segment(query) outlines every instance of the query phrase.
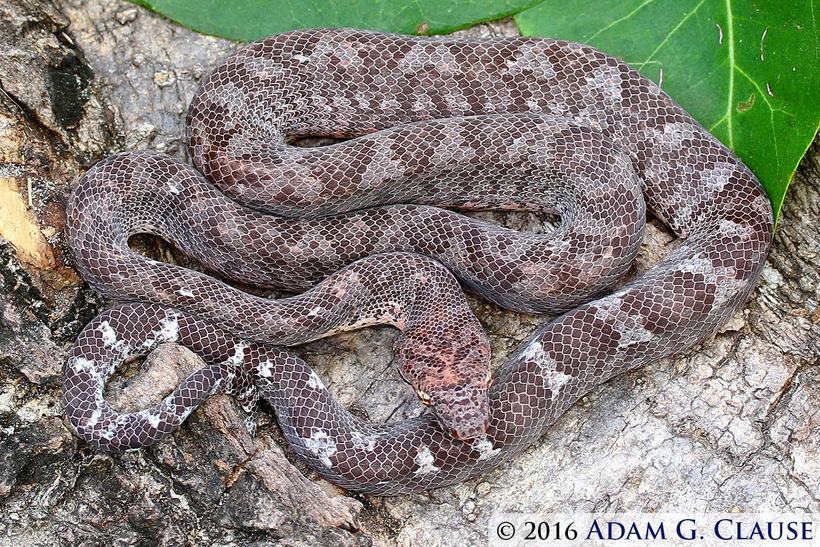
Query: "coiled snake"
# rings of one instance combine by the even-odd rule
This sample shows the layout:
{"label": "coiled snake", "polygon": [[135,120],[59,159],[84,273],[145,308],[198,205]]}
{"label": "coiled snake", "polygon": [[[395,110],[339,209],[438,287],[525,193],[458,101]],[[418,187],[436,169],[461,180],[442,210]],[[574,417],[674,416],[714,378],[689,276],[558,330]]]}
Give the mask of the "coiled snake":
{"label": "coiled snake", "polygon": [[[653,83],[616,58],[579,43],[537,38],[470,40],[402,36],[343,29],[294,31],[244,46],[204,82],[189,110],[188,141],[196,169],[160,154],[145,152],[116,155],[93,166],[74,191],[68,210],[68,234],[78,270],[94,289],[128,304],[107,311],[88,325],[76,342],[64,378],[64,407],[72,426],[92,445],[113,451],[150,445],[174,430],[194,407],[216,391],[230,391],[251,410],[259,395],[270,401],[289,444],[319,473],[351,491],[396,494],[452,484],[498,465],[528,446],[579,397],[614,375],[690,347],[716,330],[746,301],[757,281],[771,242],[773,219],[769,201],[752,172]],[[405,329],[395,349],[402,373],[435,412],[394,425],[363,423],[338,405],[306,364],[279,346],[378,321]],[[120,363],[171,339],[191,347],[209,363],[155,408],[121,416],[108,408],[102,396],[106,379]],[[501,368],[487,390],[488,344],[450,275],[433,258],[486,298],[523,312],[567,312],[535,331]],[[301,292],[341,268],[318,287],[292,299],[273,301],[252,297],[200,273],[145,258],[128,249],[128,237],[139,232],[157,233],[219,272],[246,283]],[[643,234],[645,207],[686,239],[656,266],[608,296],[599,297],[627,271]],[[452,208],[550,211],[560,217],[559,228],[547,235],[517,233],[451,212]],[[315,134],[350,139],[313,150],[285,144]],[[244,205],[237,205],[211,186],[207,177]],[[430,377],[413,372],[417,360]]]}

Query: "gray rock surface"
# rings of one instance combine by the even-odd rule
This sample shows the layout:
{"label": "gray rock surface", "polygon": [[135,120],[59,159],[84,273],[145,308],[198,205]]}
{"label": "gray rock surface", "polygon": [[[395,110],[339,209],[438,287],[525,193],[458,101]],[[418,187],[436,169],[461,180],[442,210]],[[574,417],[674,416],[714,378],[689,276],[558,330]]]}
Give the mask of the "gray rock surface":
{"label": "gray rock surface", "polygon": [[[153,448],[116,456],[95,452],[76,439],[61,419],[59,373],[74,336],[106,303],[87,290],[70,267],[62,236],[64,203],[75,179],[95,160],[117,150],[151,148],[187,159],[182,139],[186,106],[202,78],[239,44],[190,31],[140,7],[117,0],[65,0],[55,5],[34,0],[0,0],[3,25],[0,31],[0,269],[4,285],[0,305],[0,545],[342,545],[417,546],[486,545],[488,519],[497,512],[691,512],[756,511],[817,512],[820,495],[820,416],[820,305],[820,145],[816,140],[797,173],[782,213],[772,254],[754,298],[715,337],[677,358],[664,360],[606,383],[582,399],[531,448],[505,466],[460,485],[400,498],[351,497],[308,471],[282,441],[272,416],[263,414],[256,440],[242,430],[240,415],[229,397],[216,397],[194,413],[178,433]],[[391,366],[392,329],[375,328],[298,348],[344,405],[371,420],[399,420],[424,411]],[[197,361],[186,350],[169,346],[146,362],[143,372],[113,385],[111,400],[138,408]],[[544,319],[508,313],[471,296],[471,304],[490,333],[496,367]],[[652,224],[635,271],[643,271],[675,243],[662,226]],[[544,230],[545,218],[484,215],[523,230]],[[144,251],[172,260],[186,260],[160,243],[146,238],[138,243]],[[516,28],[508,21],[467,30],[471,34],[511,34]]]}

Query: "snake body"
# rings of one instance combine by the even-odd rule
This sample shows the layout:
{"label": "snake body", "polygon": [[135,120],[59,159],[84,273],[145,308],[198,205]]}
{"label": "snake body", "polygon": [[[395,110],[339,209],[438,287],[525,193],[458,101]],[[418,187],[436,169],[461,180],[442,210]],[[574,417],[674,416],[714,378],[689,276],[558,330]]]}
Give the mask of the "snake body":
{"label": "snake body", "polygon": [[[79,271],[94,288],[118,300],[142,300],[110,310],[91,322],[76,342],[63,379],[65,412],[80,436],[110,451],[147,446],[175,429],[193,407],[218,390],[230,391],[251,407],[258,395],[271,402],[288,443],[320,474],[352,491],[394,495],[451,484],[490,469],[524,449],[584,393],[615,375],[689,347],[715,331],[746,301],[757,281],[772,241],[772,206],[752,172],[653,83],[616,58],[575,42],[533,38],[466,40],[402,36],[343,29],[319,29],[277,35],[243,47],[205,81],[190,107],[188,143],[196,170],[171,158],[148,152],[116,155],[92,167],[74,191],[68,210],[68,234]],[[368,274],[390,270],[390,260],[423,261],[407,252],[434,257],[487,299],[524,312],[566,312],[531,335],[496,373],[490,389],[482,393],[480,367],[459,370],[459,348],[486,348],[476,335],[474,347],[441,323],[411,332],[396,353],[428,364],[433,356],[448,355],[430,368],[478,387],[468,395],[443,390],[441,411],[393,425],[364,423],[339,407],[304,361],[276,346],[315,338],[303,311],[325,319],[350,286],[369,298]],[[118,416],[102,398],[104,382],[117,364],[166,340],[180,341],[202,355],[208,364],[158,406],[139,413]],[[334,297],[300,310],[249,296],[200,273],[143,258],[128,249],[128,237],[139,232],[158,233],[215,270],[246,283],[302,291],[343,266],[365,275],[338,274],[312,291]],[[645,207],[685,239],[655,267],[607,296],[599,297],[627,271],[642,237]],[[560,226],[551,234],[519,234],[438,207],[546,211],[560,216]],[[441,426],[448,412],[465,404],[483,410],[486,419],[454,435]],[[396,298],[353,317],[354,326],[378,319],[403,323],[387,312]],[[299,149],[287,143],[316,134],[349,140],[318,149]],[[209,181],[243,205],[235,205],[212,186]],[[460,314],[456,327],[474,321]],[[477,413],[450,412],[457,420]],[[449,284],[438,295],[458,290]]]}

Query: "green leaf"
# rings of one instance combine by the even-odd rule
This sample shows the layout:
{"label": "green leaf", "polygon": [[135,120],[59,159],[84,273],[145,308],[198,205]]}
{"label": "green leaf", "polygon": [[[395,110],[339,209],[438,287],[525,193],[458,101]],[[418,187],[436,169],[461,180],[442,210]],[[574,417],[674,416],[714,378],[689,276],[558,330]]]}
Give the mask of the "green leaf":
{"label": "green leaf", "polygon": [[322,27],[349,27],[409,34],[430,34],[450,32],[480,22],[500,18],[537,4],[539,0],[495,0],[488,2],[471,0],[213,0],[132,0],[184,25],[202,32],[239,40],[250,41],[292,29]]}
{"label": "green leaf", "polygon": [[820,41],[816,24],[814,0],[598,0],[577,0],[571,4],[549,0],[519,14],[514,18],[523,34],[568,39],[589,44],[620,57],[652,79],[737,154],[754,171],[768,192],[777,216],[794,172],[820,125]]}

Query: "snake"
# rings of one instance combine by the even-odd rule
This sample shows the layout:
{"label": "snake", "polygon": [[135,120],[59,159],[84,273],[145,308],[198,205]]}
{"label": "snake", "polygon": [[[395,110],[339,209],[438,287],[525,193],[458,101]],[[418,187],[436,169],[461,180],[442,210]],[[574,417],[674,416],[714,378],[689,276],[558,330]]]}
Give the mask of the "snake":
{"label": "snake", "polygon": [[[352,492],[397,495],[450,485],[486,472],[525,450],[580,397],[612,377],[692,347],[717,331],[751,296],[767,257],[774,228],[772,205],[758,180],[743,162],[655,84],[619,58],[573,41],[529,37],[472,39],[399,35],[351,29],[305,29],[277,35],[243,46],[203,81],[188,110],[187,141],[193,166],[155,151],[124,152],[100,161],[83,176],[70,197],[65,225],[76,268],[93,289],[121,303],[90,322],[75,342],[62,380],[65,415],[77,434],[94,447],[114,452],[150,446],[174,431],[195,407],[216,392],[231,392],[247,410],[251,430],[260,398],[272,407],[284,437],[298,455],[321,476]],[[352,414],[332,398],[321,379],[287,347],[332,333],[382,322],[402,329],[393,351],[400,371],[431,411],[397,423],[371,423]],[[114,412],[104,400],[104,384],[119,366],[167,341],[193,348],[207,363],[156,406],[131,414]],[[489,345],[478,320],[469,312],[458,281],[488,300],[520,313],[552,314],[494,373],[489,374]],[[648,211],[680,237],[680,242],[648,271],[623,283],[642,241]],[[518,232],[462,214],[462,210],[489,210],[539,212],[556,218],[556,228],[546,233]],[[130,249],[129,238],[138,233],[154,233],[199,260],[205,272],[153,260]],[[224,281],[295,292],[290,298],[270,299],[252,294]],[[297,146],[317,137],[332,142],[315,148]]]}

